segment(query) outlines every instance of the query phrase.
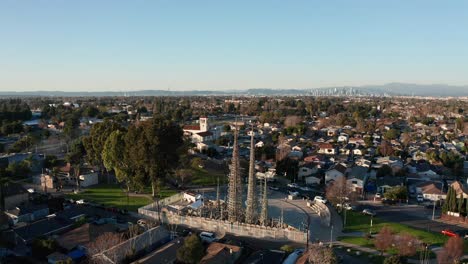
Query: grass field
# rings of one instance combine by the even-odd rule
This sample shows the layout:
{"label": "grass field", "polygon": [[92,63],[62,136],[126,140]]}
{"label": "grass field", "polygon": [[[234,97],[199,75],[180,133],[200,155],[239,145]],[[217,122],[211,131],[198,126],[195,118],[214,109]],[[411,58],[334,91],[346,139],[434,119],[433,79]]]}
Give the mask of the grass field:
{"label": "grass field", "polygon": [[210,186],[217,185],[218,176],[221,184],[223,184],[223,179],[224,181],[225,177],[224,173],[215,171],[208,170],[200,168],[191,168],[190,170],[192,174],[191,185]]}
{"label": "grass field", "polygon": [[99,185],[87,188],[82,192],[78,194],[70,194],[66,196],[75,200],[84,199],[88,201],[98,203],[103,205],[107,207],[115,207],[121,209],[126,209],[130,211],[137,211],[138,208],[153,202],[149,197],[143,196],[133,197],[129,197],[127,203],[127,196],[125,191],[121,189],[118,185]]}
{"label": "grass field", "polygon": [[[397,223],[391,222],[386,221],[375,216],[373,219],[372,233],[378,233],[382,227],[387,226],[391,228],[395,233],[408,233],[414,236],[420,240],[426,243],[431,244],[441,245],[445,243],[448,239],[447,237],[441,234],[422,230],[416,229],[412,227]],[[364,215],[360,213],[356,212],[349,211],[347,214],[347,221],[346,226],[344,232],[353,232],[358,231],[366,233],[370,232],[370,216]]]}

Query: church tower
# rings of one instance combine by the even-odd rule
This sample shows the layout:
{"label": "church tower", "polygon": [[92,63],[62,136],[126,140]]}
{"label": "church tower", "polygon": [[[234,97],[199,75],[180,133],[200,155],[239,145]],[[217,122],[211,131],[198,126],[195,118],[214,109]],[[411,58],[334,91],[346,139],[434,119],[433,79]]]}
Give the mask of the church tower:
{"label": "church tower", "polygon": [[208,118],[206,117],[200,117],[199,120],[200,128],[201,132],[205,132],[209,130],[208,123]]}

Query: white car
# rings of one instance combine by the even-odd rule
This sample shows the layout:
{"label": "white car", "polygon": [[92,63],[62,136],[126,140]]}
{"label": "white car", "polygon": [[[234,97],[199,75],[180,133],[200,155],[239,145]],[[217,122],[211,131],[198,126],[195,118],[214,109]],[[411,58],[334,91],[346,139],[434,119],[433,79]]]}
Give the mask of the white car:
{"label": "white car", "polygon": [[314,199],[315,202],[320,202],[324,204],[328,203],[327,202],[327,200],[321,196],[315,196]]}
{"label": "white car", "polygon": [[343,207],[343,209],[347,210],[351,210],[354,208],[348,203],[344,203],[343,205],[338,203],[336,206],[337,207]]}
{"label": "white car", "polygon": [[382,198],[382,197],[381,193],[376,193],[375,196],[375,198]]}
{"label": "white car", "polygon": [[207,232],[201,232],[199,236],[202,241],[202,242],[211,243],[217,240],[214,234],[215,233]]}
{"label": "white car", "polygon": [[79,199],[81,200],[77,200],[76,203],[77,204],[85,205],[89,203],[85,200],[83,199]]}
{"label": "white car", "polygon": [[424,198],[422,194],[418,194],[417,197],[417,202],[423,202],[424,200]]}
{"label": "white car", "polygon": [[298,184],[294,183],[289,183],[287,186],[291,188],[298,188],[299,187]]}

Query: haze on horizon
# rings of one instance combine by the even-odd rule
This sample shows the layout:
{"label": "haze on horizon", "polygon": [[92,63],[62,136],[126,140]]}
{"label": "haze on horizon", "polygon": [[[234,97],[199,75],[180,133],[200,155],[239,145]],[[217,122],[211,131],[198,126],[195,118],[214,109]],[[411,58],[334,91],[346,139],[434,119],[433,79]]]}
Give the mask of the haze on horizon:
{"label": "haze on horizon", "polygon": [[468,30],[467,1],[457,0],[448,2],[415,0],[375,1],[371,0],[301,1],[172,1],[168,0],[150,1],[90,1],[20,1],[6,0],[0,2],[0,91],[24,91],[47,90],[74,91],[128,91],[152,89],[199,90],[264,88],[310,88],[336,86],[355,86],[396,82],[423,84],[440,83],[454,85],[468,85]]}

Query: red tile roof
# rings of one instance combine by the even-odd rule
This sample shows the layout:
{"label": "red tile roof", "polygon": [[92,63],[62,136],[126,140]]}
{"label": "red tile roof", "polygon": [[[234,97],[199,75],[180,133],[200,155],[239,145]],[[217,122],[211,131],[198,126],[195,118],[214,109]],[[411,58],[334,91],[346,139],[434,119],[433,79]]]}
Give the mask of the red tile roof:
{"label": "red tile roof", "polygon": [[198,125],[185,125],[183,128],[183,130],[200,130],[200,126]]}

